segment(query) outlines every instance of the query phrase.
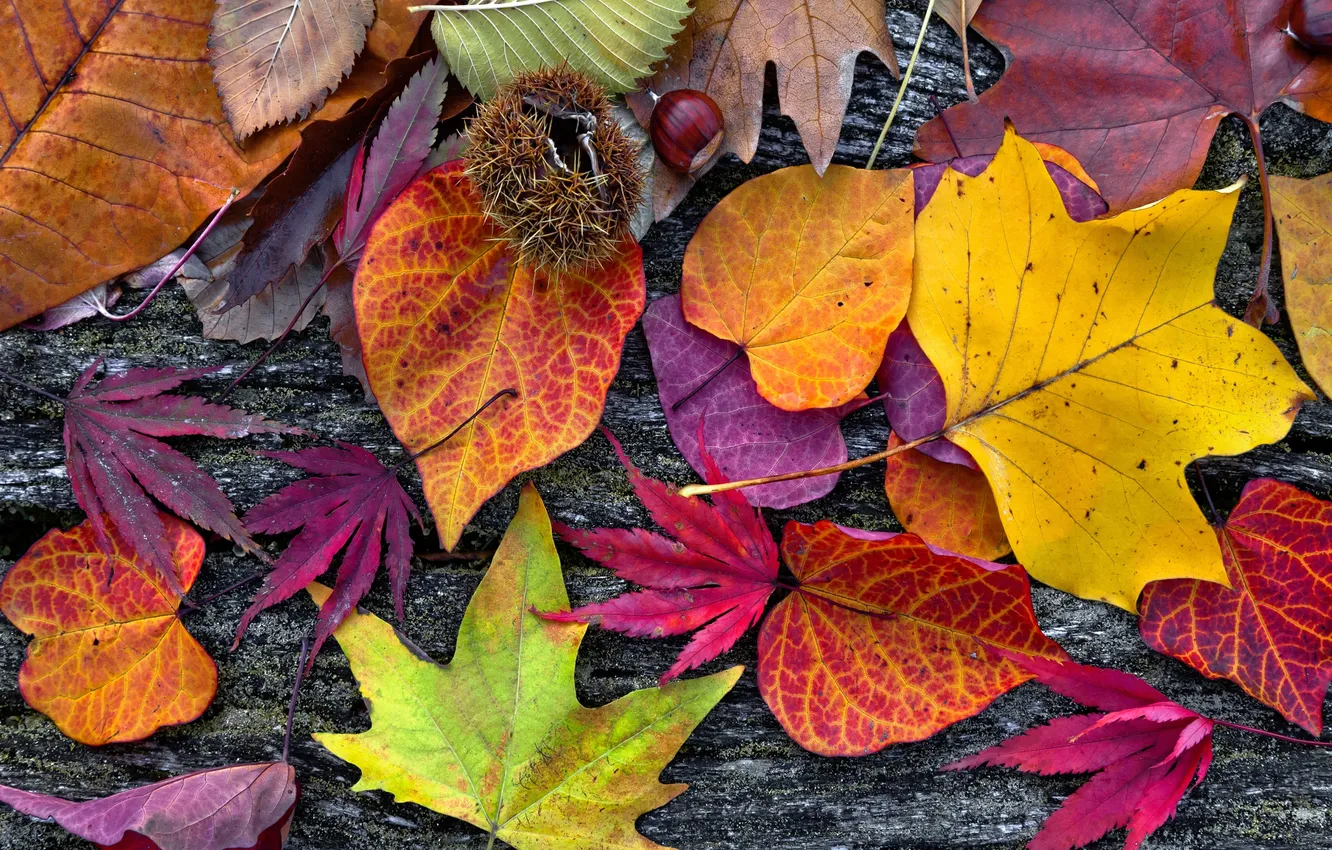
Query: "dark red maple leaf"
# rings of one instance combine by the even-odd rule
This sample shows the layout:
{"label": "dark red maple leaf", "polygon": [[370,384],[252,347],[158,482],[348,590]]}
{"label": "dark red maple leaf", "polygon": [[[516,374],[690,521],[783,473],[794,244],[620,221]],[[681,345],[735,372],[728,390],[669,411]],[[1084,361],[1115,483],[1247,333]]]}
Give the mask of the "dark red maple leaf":
{"label": "dark red maple leaf", "polygon": [[973,756],[945,766],[943,770],[962,770],[986,765],[1005,766],[1039,774],[1096,773],[1049,817],[1028,846],[1032,850],[1068,850],[1088,844],[1115,828],[1129,828],[1124,850],[1136,850],[1146,837],[1173,817],[1178,803],[1189,788],[1203,781],[1212,758],[1212,733],[1215,722],[1173,702],[1139,678],[1119,671],[1004,652],[1005,656],[1017,663],[1054,691],[1102,712],[1058,718]]}
{"label": "dark red maple leaf", "polygon": [[244,516],[247,528],[255,534],[273,534],[301,530],[278,560],[239,623],[234,649],[257,613],[294,595],[331,566],[334,556],[345,547],[332,595],[321,608],[307,670],[324,642],[371,587],[381,562],[381,538],[387,542],[386,560],[399,620],[404,618],[404,594],[414,547],[410,535],[410,516],[423,528],[422,516],[396,477],[395,468],[385,467],[372,453],[358,446],[339,442],[336,447],[315,447],[296,452],[263,452],[266,456],[311,472],[313,476],[293,483],[259,503]]}
{"label": "dark red maple leaf", "polygon": [[[540,612],[546,619],[592,623],[633,636],[666,637],[700,629],[660,679],[662,684],[726,652],[746,630],[758,620],[777,583],[778,560],[776,544],[758,509],[752,508],[739,490],[716,494],[711,505],[697,498],[680,496],[671,486],[647,477],[635,467],[611,432],[602,429],[629,475],[632,486],[654,521],[671,536],[640,529],[578,530],[556,522],[552,526],[561,537],[623,578],[646,588],[567,612]],[[699,435],[699,443],[708,483],[717,483],[725,480]]]}
{"label": "dark red maple leaf", "polygon": [[89,388],[101,359],[84,370],[65,401],[65,437],[67,469],[75,497],[104,544],[110,548],[104,513],[142,558],[151,564],[174,591],[183,594],[177,580],[166,532],[150,494],[177,515],[230,539],[249,552],[262,555],[217,483],[189,458],[155,438],[196,434],[234,440],[254,433],[302,433],[297,429],[193,396],[161,395],[182,383],[216,371],[217,367],[184,370],[173,368],[137,368],[101,380],[96,387]]}

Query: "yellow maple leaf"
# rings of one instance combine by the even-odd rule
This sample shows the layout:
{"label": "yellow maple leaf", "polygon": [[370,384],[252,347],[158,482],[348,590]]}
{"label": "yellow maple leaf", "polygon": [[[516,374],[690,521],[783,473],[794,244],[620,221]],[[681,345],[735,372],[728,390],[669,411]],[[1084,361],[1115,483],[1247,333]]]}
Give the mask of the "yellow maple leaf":
{"label": "yellow maple leaf", "polygon": [[1059,589],[1134,610],[1139,593],[1149,580],[1189,577],[1227,583],[1218,545],[1185,480],[1186,464],[1203,455],[1234,455],[1285,436],[1301,403],[1314,397],[1267,338],[1213,304],[1213,280],[1237,200],[1238,186],[1220,192],[1179,191],[1156,204],[1081,224],[1071,221],[1036,149],[1010,129],[991,166],[974,178],[949,170],[918,221],[914,292],[907,312],[911,328],[946,384],[948,438],[972,453],[991,483],[1012,549],[1034,577]]}

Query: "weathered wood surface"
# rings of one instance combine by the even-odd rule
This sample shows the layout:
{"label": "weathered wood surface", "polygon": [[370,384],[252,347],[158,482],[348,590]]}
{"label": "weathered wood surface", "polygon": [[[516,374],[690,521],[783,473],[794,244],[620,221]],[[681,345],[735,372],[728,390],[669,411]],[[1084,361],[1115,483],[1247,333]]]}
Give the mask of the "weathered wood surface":
{"label": "weathered wood surface", "polygon": [[[649,838],[679,848],[1018,848],[1080,779],[1034,777],[1000,769],[940,775],[935,768],[1073,708],[1035,684],[1003,697],[991,709],[928,740],[859,759],[820,759],[791,744],[765,707],[754,684],[755,640],[752,633],[712,669],[740,662],[751,670],[690,739],[664,778],[691,783],[690,792],[639,822]],[[226,651],[246,597],[242,591],[189,616],[189,626],[220,663],[218,700],[201,720],[133,745],[88,749],[62,738],[50,722],[25,706],[14,684],[27,639],[7,624],[0,625],[0,782],[77,798],[105,794],[187,770],[278,757],[297,646],[313,620],[313,606],[301,598],[261,616],[237,653]],[[1218,730],[1216,762],[1204,786],[1185,798],[1177,818],[1148,842],[1154,848],[1332,848],[1332,752]],[[415,806],[398,806],[384,795],[349,792],[358,772],[309,740],[311,731],[362,731],[368,718],[339,650],[328,649],[303,690],[292,757],[305,785],[289,845],[292,850],[482,848],[486,838],[477,830]],[[113,370],[136,364],[200,365],[251,360],[261,348],[207,342],[183,296],[174,291],[125,326],[99,320],[46,336],[17,331],[0,334],[0,367],[61,393],[95,356],[106,356]],[[1034,599],[1042,626],[1078,659],[1141,673],[1175,699],[1207,714],[1297,735],[1299,731],[1228,683],[1211,682],[1144,647],[1128,613],[1038,587]],[[364,404],[356,381],[340,377],[337,353],[321,322],[292,342],[233,399],[237,404],[330,437],[360,443],[386,459],[400,452],[378,412]],[[0,385],[0,570],[49,527],[79,518],[63,468],[59,406]],[[731,159],[714,170],[675,216],[654,228],[644,244],[650,298],[677,291],[684,246],[703,215],[732,188],[760,173],[807,160],[791,123],[775,114],[771,93],[760,153],[748,167]],[[598,437],[531,476],[554,516],[574,525],[631,526],[647,523],[604,439]],[[1221,509],[1227,510],[1248,478],[1271,475],[1332,498],[1332,408],[1322,399],[1301,411],[1289,439],[1240,458],[1210,460],[1204,465]],[[605,420],[648,474],[678,482],[693,476],[667,437],[642,334],[633,332],[607,404]],[[576,668],[579,693],[588,704],[602,704],[634,688],[650,686],[683,642],[632,640],[591,630]],[[407,633],[436,658],[448,659],[462,612],[484,565],[416,563],[409,594]],[[950,104],[962,97],[957,38],[935,22],[882,164],[906,164],[915,127],[936,111],[928,95]],[[250,450],[284,443],[272,436],[238,443],[199,439],[175,441],[212,473],[243,510],[295,476],[289,468],[254,457]],[[848,474],[829,497],[796,510],[769,514],[774,531],[787,520],[825,518],[865,528],[898,529],[883,498],[881,464]],[[1262,122],[1273,171],[1303,176],[1332,170],[1332,129],[1277,107]],[[895,83],[877,61],[861,61],[837,161],[862,165],[895,93]],[[1256,273],[1261,233],[1259,196],[1247,188],[1218,280],[1218,295],[1237,314]],[[1201,184],[1216,188],[1256,169],[1239,123],[1230,121],[1218,137]],[[0,812],[0,850],[64,850],[85,845],[6,809]],[[466,550],[494,545],[516,506],[513,484],[481,511],[461,543]],[[621,584],[564,547],[566,577],[575,602],[606,598]],[[213,545],[197,589],[199,597],[245,576],[260,565],[222,545]],[[879,449],[888,432],[878,407],[855,414],[844,426],[853,457]],[[889,16],[904,66],[925,3],[893,2]],[[978,88],[994,83],[1003,64],[997,52],[977,43],[972,53]],[[1287,323],[1268,330],[1289,359],[1298,360]],[[367,607],[388,618],[393,610],[381,581]],[[221,388],[226,373],[197,385],[205,395]],[[1095,846],[1118,847],[1122,833]]]}

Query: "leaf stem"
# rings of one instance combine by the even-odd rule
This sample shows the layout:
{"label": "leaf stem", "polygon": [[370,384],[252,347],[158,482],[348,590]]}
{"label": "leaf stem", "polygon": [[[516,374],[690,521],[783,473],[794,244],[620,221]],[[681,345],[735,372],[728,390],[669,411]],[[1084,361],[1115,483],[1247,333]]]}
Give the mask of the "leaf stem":
{"label": "leaf stem", "polygon": [[313,299],[322,290],[334,271],[343,266],[343,258],[339,259],[327,269],[316,286],[305,298],[284,330],[257,359],[236,378],[214,400],[219,403],[226,399],[237,387],[241,383],[273,353],[277,350],[290,334]]}
{"label": "leaf stem", "polygon": [[1304,739],[1288,736],[1241,724],[1223,720],[1211,719],[1215,724],[1221,726],[1283,741],[1307,746],[1326,747],[1332,747],[1332,742]]}
{"label": "leaf stem", "polygon": [[309,646],[309,637],[304,637],[302,641],[300,654],[298,660],[285,730],[282,756],[281,760],[284,764],[289,761],[290,746],[294,722],[294,716],[298,701],[299,691],[305,669]]}
{"label": "leaf stem", "polygon": [[67,400],[45,390],[33,385],[5,372],[0,371],[0,380],[4,380],[49,400],[65,405]]}
{"label": "leaf stem", "polygon": [[402,466],[417,459],[447,442],[488,408],[502,397],[506,396],[518,397],[517,391],[512,388],[507,388],[497,392],[444,437],[421,450],[401,460],[393,467],[395,471]]}
{"label": "leaf stem", "polygon": [[1268,288],[1273,252],[1273,217],[1269,179],[1261,137],[1260,125],[1255,118],[1245,115],[1244,121],[1249,133],[1257,162],[1259,183],[1263,206],[1263,237],[1261,258],[1257,282],[1244,316],[1245,322],[1255,327],[1260,327],[1264,324],[1275,324],[1280,316],[1270,298]]}
{"label": "leaf stem", "polygon": [[433,552],[416,555],[422,560],[427,561],[447,562],[454,561],[470,561],[481,560],[492,557],[496,550],[492,549],[474,551],[452,552]]}
{"label": "leaf stem", "polygon": [[258,571],[248,576],[230,584],[223,588],[197,601],[187,599],[183,600],[186,613],[202,608],[208,604],[257,579],[264,578],[265,571]]}
{"label": "leaf stem", "polygon": [[793,472],[752,479],[714,484],[690,484],[680,489],[679,494],[686,497],[712,494],[746,487],[791,480],[796,480],[841,472],[867,465],[890,457],[943,437],[948,429],[942,429],[919,439],[873,454],[832,466],[811,470]]}
{"label": "leaf stem", "polygon": [[148,306],[162,289],[197,251],[201,244],[205,240],[239,196],[239,189],[233,187],[226,201],[217,211],[207,226],[181,258],[159,281],[144,299],[134,308],[127,313],[118,315],[109,313],[104,314],[110,321],[123,322],[132,319]]}
{"label": "leaf stem", "polygon": [[961,0],[960,7],[960,21],[962,29],[959,34],[961,39],[963,67],[966,88],[968,99],[973,102],[977,100],[970,67],[967,31],[968,25],[967,5],[966,0]]}
{"label": "leaf stem", "polygon": [[737,346],[736,351],[725,362],[715,369],[683,397],[672,404],[671,411],[676,412],[688,401],[716,378],[740,357],[743,352],[743,348]]}
{"label": "leaf stem", "polygon": [[1201,488],[1207,502],[1213,521],[1214,527],[1220,528],[1224,523],[1219,512],[1216,507],[1206,480],[1201,467],[1201,459],[1195,459],[1192,465]]}
{"label": "leaf stem", "polygon": [[867,163],[866,168],[873,168],[888,131],[892,124],[911,78],[916,61],[922,45],[935,4],[935,0],[930,0],[927,7],[914,48],[889,115],[881,131]]}

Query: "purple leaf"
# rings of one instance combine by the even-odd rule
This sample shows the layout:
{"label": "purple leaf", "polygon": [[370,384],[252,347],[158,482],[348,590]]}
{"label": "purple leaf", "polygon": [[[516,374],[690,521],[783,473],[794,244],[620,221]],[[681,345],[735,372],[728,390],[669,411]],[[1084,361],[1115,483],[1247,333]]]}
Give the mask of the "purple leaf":
{"label": "purple leaf", "polygon": [[275,762],[224,767],[194,772],[99,799],[79,803],[0,785],[0,801],[30,816],[54,821],[72,834],[103,847],[119,846],[119,842],[137,835],[151,840],[160,850],[223,850],[227,848],[254,848],[264,838],[275,835],[264,846],[280,847],[300,791],[294,769],[286,763]]}
{"label": "purple leaf", "polygon": [[[877,376],[878,387],[885,396],[883,403],[891,428],[903,440],[909,442],[939,431],[946,423],[947,408],[945,388],[938,372],[928,360],[905,321],[890,334]],[[965,450],[943,439],[920,445],[918,450],[940,461],[978,468],[975,462]]]}
{"label": "purple leaf", "polygon": [[172,436],[199,435],[233,439],[257,433],[303,433],[299,430],[196,397],[160,394],[216,369],[135,368],[89,387],[101,360],[84,370],[66,399],[64,435],[68,470],[74,495],[100,536],[107,537],[105,513],[142,558],[151,564],[174,591],[181,593],[165,530],[151,495],[177,515],[224,536],[251,552],[262,553],[235,515],[231,503],[212,478],[197,467],[192,460],[155,438]]}
{"label": "purple leaf", "polygon": [[[760,396],[743,355],[727,366],[677,410],[671,408],[735,355],[737,347],[690,325],[683,319],[679,296],[673,295],[655,301],[644,314],[643,325],[658,385],[659,395],[672,439],[695,471],[703,475],[705,470],[697,439],[701,420],[708,449],[729,481],[829,466],[846,461],[849,455],[839,427],[842,419],[865,403],[855,402],[836,408],[788,412],[775,407]],[[814,478],[754,486],[740,491],[755,507],[787,508],[824,496],[838,483],[838,473]]]}
{"label": "purple leaf", "polygon": [[[1069,216],[1075,221],[1084,223],[1108,212],[1108,204],[1098,193],[1061,166],[1047,161],[1045,167],[1059,190]],[[945,170],[949,168],[973,177],[983,172],[993,157],[989,155],[974,155],[955,159],[947,162],[924,165],[914,169],[915,209],[917,217],[932,197]]]}
{"label": "purple leaf", "polygon": [[290,597],[329,569],[336,554],[345,548],[331,599],[321,607],[308,664],[312,665],[322,645],[369,589],[380,566],[383,537],[388,545],[387,563],[399,621],[404,617],[404,595],[413,547],[410,538],[410,517],[423,524],[418,510],[400,484],[393,469],[385,467],[373,454],[355,445],[340,443],[335,447],[315,447],[296,452],[264,452],[266,456],[313,473],[312,477],[296,481],[252,508],[244,519],[251,533],[277,534],[301,529],[274,566],[238,625],[236,645],[259,612]]}
{"label": "purple leaf", "polygon": [[415,177],[431,152],[436,136],[436,127],[447,90],[448,67],[441,58],[437,57],[412,77],[400,96],[391,105],[367,154],[364,145],[358,149],[347,186],[345,214],[332,235],[340,256],[349,264],[359,257],[373,225],[388,206]]}
{"label": "purple leaf", "polygon": [[107,283],[102,283],[90,290],[47,310],[38,316],[23,323],[21,327],[27,330],[45,332],[59,329],[99,314],[106,316],[110,315],[109,310],[119,299],[121,291],[118,285],[109,287]]}

